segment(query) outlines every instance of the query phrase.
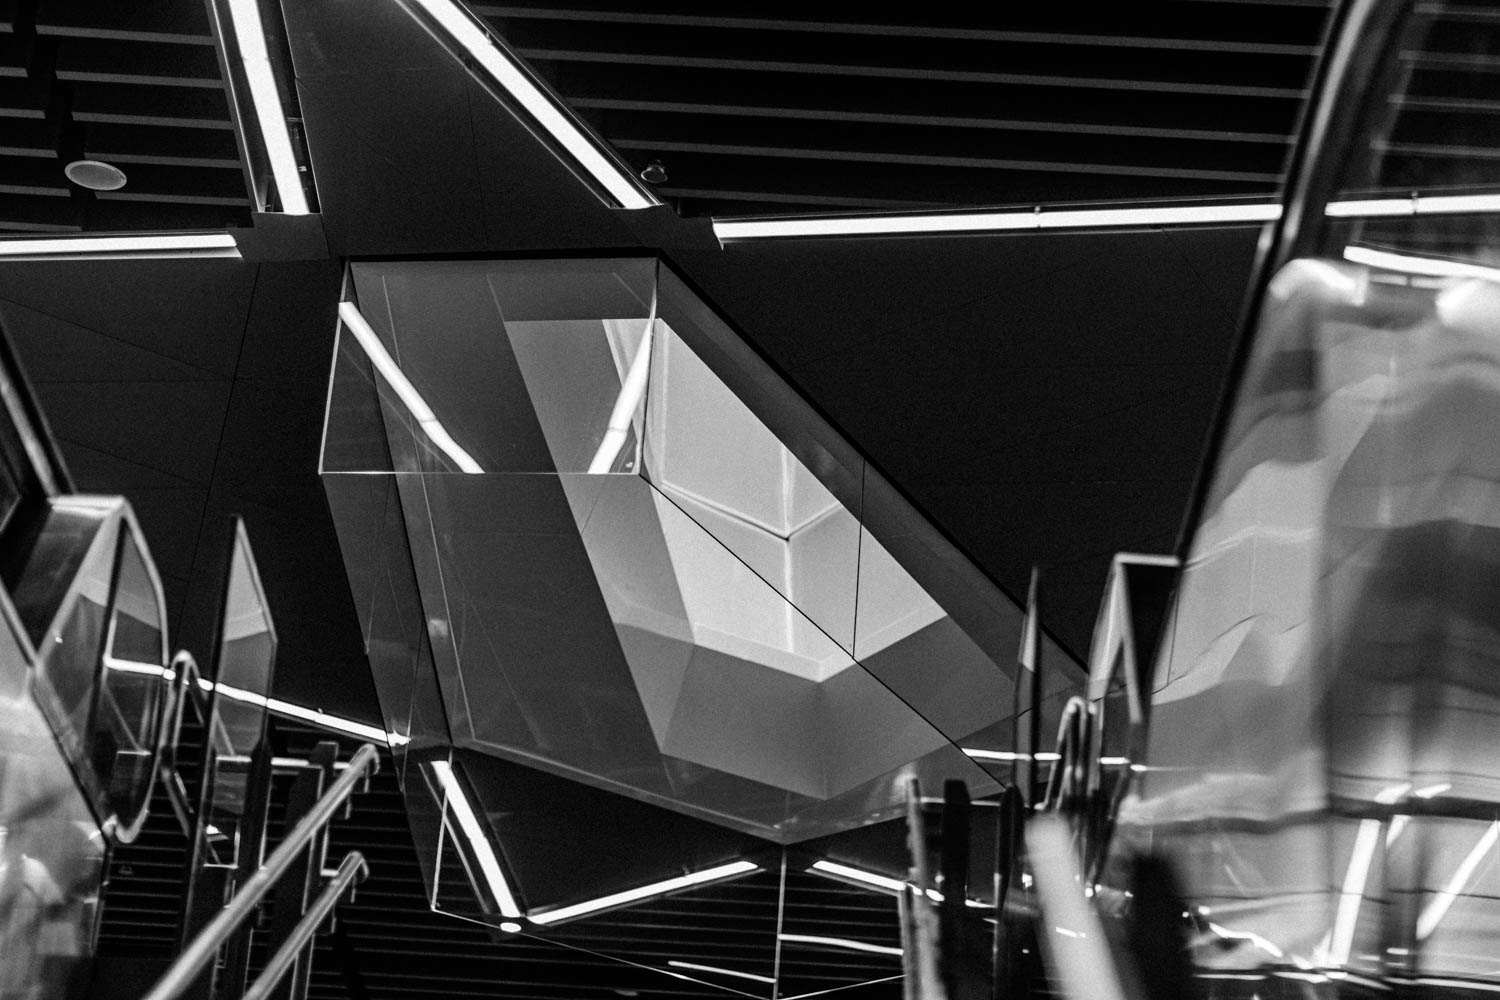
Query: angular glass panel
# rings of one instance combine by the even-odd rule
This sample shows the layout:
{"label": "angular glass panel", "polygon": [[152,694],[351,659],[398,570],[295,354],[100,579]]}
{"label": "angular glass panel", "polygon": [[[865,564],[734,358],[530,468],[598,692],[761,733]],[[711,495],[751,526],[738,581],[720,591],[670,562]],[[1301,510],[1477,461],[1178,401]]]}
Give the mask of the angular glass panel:
{"label": "angular glass panel", "polygon": [[[527,906],[547,908],[575,903],[568,885],[539,878],[536,869],[563,870],[525,852],[532,834],[506,830],[522,802],[517,767],[583,794],[630,799],[646,827],[704,821],[777,844],[800,842],[901,815],[906,776],[936,787],[960,777],[978,798],[999,784],[955,743],[1007,746],[1021,611],[887,487],[868,489],[865,461],[697,297],[653,260],[360,263],[350,269],[357,300],[343,303],[322,470],[389,729],[410,740],[404,775],[407,796],[433,798],[429,764],[453,749],[481,820],[513,868]],[[421,823],[425,875],[444,908],[460,905],[443,886],[468,885],[470,911],[486,915],[474,857],[454,836],[456,818],[439,805]],[[639,876],[616,852],[599,855],[591,885]],[[1080,676],[1055,649],[1048,693],[1062,692]]]}
{"label": "angular glass panel", "polygon": [[87,990],[106,844],[85,795],[81,791],[46,718],[32,698],[30,666],[18,638],[15,614],[2,594],[5,605],[0,620],[0,957],[0,997],[81,996]]}
{"label": "angular glass panel", "polygon": [[245,811],[254,758],[265,736],[266,698],[270,693],[275,661],[276,637],[259,576],[243,523],[236,521],[228,564],[215,675],[215,687],[209,729],[215,767],[207,830],[211,845],[219,852],[219,860],[227,862],[237,857],[240,827]]}
{"label": "angular glass panel", "polygon": [[128,829],[146,807],[152,788],[171,686],[167,673],[164,607],[132,530],[127,527],[121,534],[120,553],[92,734],[91,761],[115,813]]}

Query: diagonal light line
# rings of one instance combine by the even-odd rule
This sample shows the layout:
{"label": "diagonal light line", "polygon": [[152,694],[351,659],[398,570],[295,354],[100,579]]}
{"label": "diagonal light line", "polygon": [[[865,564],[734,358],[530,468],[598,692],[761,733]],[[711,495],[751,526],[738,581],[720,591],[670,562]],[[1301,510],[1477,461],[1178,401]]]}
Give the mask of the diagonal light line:
{"label": "diagonal light line", "polygon": [[431,761],[432,769],[444,791],[447,804],[452,808],[455,817],[478,862],[481,871],[503,917],[521,918],[522,913],[501,868],[498,858],[449,762],[442,760]]}
{"label": "diagonal light line", "polygon": [[417,390],[397,364],[353,302],[345,301],[339,304],[339,316],[384,379],[388,383],[430,440],[442,451],[465,473],[480,474],[483,470],[473,458],[457,444]]}

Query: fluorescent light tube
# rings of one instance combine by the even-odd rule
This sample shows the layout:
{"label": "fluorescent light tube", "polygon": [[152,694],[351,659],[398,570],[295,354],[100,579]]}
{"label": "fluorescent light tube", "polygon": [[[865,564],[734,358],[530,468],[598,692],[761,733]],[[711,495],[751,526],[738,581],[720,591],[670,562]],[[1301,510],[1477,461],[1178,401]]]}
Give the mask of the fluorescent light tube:
{"label": "fluorescent light tube", "polygon": [[431,762],[431,767],[444,791],[446,800],[477,859],[481,872],[497,902],[501,915],[505,917],[518,918],[522,915],[501,868],[496,854],[448,761],[438,760]]}
{"label": "fluorescent light tube", "polygon": [[486,30],[453,0],[408,0],[423,11],[499,86],[571,157],[574,163],[596,181],[624,209],[643,209],[661,204],[659,200],[639,186],[635,180],[602,151],[595,143],[517,63],[512,55],[497,44]]}
{"label": "fluorescent light tube", "polygon": [[778,939],[783,942],[821,945],[884,955],[901,956],[903,952],[902,948],[876,945],[849,939],[813,935],[791,934],[778,934]]}
{"label": "fluorescent light tube", "polygon": [[234,236],[225,232],[206,232],[150,235],[86,236],[58,238],[37,238],[29,237],[0,240],[0,257],[18,260],[43,259],[105,259],[187,257],[195,256],[236,258],[240,256]]}
{"label": "fluorescent light tube", "polygon": [[464,472],[470,474],[483,473],[482,467],[461,447],[457,444],[395,361],[353,302],[346,301],[339,304],[339,316],[381,375],[396,393],[428,438]]}
{"label": "fluorescent light tube", "polygon": [[257,0],[227,0],[239,56],[246,76],[264,147],[273,175],[282,213],[289,215],[307,215],[309,211],[278,88],[268,52]]}
{"label": "fluorescent light tube", "polygon": [[728,879],[757,870],[760,866],[752,862],[742,860],[712,868],[539,913],[528,913],[530,921],[544,925],[557,923],[650,898],[662,896],[690,887]]}
{"label": "fluorescent light tube", "polygon": [[[1093,208],[1043,207],[993,212],[956,212],[917,214],[892,214],[713,219],[713,229],[721,243],[746,240],[782,238],[1086,229],[1122,227],[1268,222],[1281,218],[1283,206],[1272,202],[1227,204],[1210,202],[1169,206],[1130,206]],[[1438,195],[1335,201],[1324,206],[1328,217],[1379,217],[1436,214],[1500,212],[1500,194]]]}
{"label": "fluorescent light tube", "polygon": [[1500,195],[1491,194],[1471,195],[1414,195],[1401,198],[1364,199],[1330,202],[1326,205],[1325,214],[1330,217],[1377,217],[1469,213],[1500,213]]}
{"label": "fluorescent light tube", "polygon": [[889,235],[961,232],[992,232],[1043,229],[1071,229],[1274,221],[1283,209],[1276,203],[1231,204],[1210,204],[1088,209],[1047,209],[1040,207],[1020,211],[945,213],[910,215],[833,216],[769,219],[713,219],[714,232],[720,241],[817,236]]}

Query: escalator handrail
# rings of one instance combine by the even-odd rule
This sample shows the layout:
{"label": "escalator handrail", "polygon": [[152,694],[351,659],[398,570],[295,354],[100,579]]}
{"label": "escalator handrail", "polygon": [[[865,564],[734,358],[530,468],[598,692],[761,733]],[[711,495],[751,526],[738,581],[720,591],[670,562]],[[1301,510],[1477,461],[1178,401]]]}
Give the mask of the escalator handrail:
{"label": "escalator handrail", "polygon": [[254,912],[259,903],[309,847],[363,782],[379,770],[379,754],[374,744],[366,743],[355,752],[347,767],[328,790],[302,818],[260,868],[248,879],[230,901],[182,952],[147,995],[144,1000],[174,1000],[185,992],[195,980],[216,958],[220,949],[234,933]]}
{"label": "escalator handrail", "polygon": [[368,875],[368,866],[360,851],[351,851],[344,858],[336,872],[242,997],[242,1000],[266,1000],[293,966],[295,962],[346,892]]}

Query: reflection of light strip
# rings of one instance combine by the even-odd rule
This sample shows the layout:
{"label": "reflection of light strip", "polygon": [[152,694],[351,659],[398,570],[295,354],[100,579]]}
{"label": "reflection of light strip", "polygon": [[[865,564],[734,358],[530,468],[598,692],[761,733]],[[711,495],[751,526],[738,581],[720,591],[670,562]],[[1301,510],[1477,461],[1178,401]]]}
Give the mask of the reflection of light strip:
{"label": "reflection of light strip", "polygon": [[[1022,761],[1026,760],[1029,755],[1022,753],[1006,751],[995,751],[976,749],[964,749],[964,753],[972,759],[1007,762]],[[1055,761],[1060,759],[1060,754],[1053,752],[1039,752],[1036,756],[1037,761]],[[1103,762],[1113,762],[1116,758],[1105,758]],[[1119,758],[1120,763],[1125,759]]]}
{"label": "reflection of light strip", "polygon": [[[330,714],[278,699],[266,697],[257,693],[221,684],[216,689],[223,697],[263,707],[276,714],[309,722],[320,727],[341,732],[394,747],[410,743],[409,738],[397,733],[384,731],[374,726]],[[198,679],[199,687],[206,691],[213,691],[216,687],[214,683],[205,679]]]}
{"label": "reflection of light strip", "polygon": [[519,918],[522,914],[501,869],[498,859],[471,805],[447,761],[437,760],[431,762],[432,769],[443,788],[447,803],[451,808],[465,837],[474,853],[491,892],[494,896],[502,916]]}
{"label": "reflection of light strip", "polygon": [[[810,870],[822,873],[836,879],[853,882],[898,895],[906,888],[910,887],[915,891],[916,887],[902,880],[830,861],[821,860],[813,863]],[[970,908],[979,909],[992,909],[991,905],[972,899],[965,899],[965,905]],[[926,895],[935,902],[942,902],[944,898],[943,894],[935,889],[928,889]]]}
{"label": "reflection of light strip", "polygon": [[587,471],[591,474],[607,473],[611,470],[630,429],[634,413],[646,388],[648,380],[652,324],[647,323],[641,341],[632,360],[609,419],[606,431]]}
{"label": "reflection of light strip", "polygon": [[[1365,819],[1360,822],[1335,915],[1334,923],[1327,938],[1327,963],[1335,965],[1347,964],[1375,849],[1379,842],[1381,821],[1377,819]],[[1374,800],[1382,804],[1393,804],[1410,789],[1409,783],[1389,787],[1377,793]]]}
{"label": "reflection of light strip", "polygon": [[462,471],[472,474],[482,473],[482,469],[469,454],[456,443],[388,352],[353,302],[346,301],[339,304],[339,315],[382,376],[395,392],[431,441],[450,458]]}
{"label": "reflection of light strip", "polygon": [[769,984],[773,984],[777,981],[772,977],[711,966],[673,960],[669,960],[667,964],[672,967],[746,979]]}
{"label": "reflection of light strip", "polygon": [[824,860],[813,862],[812,869],[837,877],[853,881],[878,888],[888,892],[900,894],[909,884],[902,880]]}
{"label": "reflection of light strip", "polygon": [[901,956],[903,952],[902,948],[876,945],[849,939],[808,935],[782,933],[777,936],[781,942],[822,945],[875,954]]}
{"label": "reflection of light strip", "polygon": [[755,239],[821,236],[890,235],[932,233],[1094,228],[1272,221],[1280,217],[1282,209],[1278,204],[1260,203],[1252,204],[1210,204],[1096,209],[1034,209],[1018,211],[905,215],[837,216],[773,219],[714,219],[713,229],[720,242]]}
{"label": "reflection of light strip", "polygon": [[635,181],[602,152],[595,144],[524,71],[517,66],[509,53],[497,46],[486,32],[452,0],[410,0],[424,11],[513,99],[570,155],[575,163],[592,177],[625,209],[642,209],[661,204],[656,198],[641,189]]}
{"label": "reflection of light strip", "polygon": [[1457,897],[1467,884],[1482,860],[1494,846],[1500,835],[1500,822],[1492,823],[1456,871],[1446,888],[1436,896],[1419,917],[1416,930],[1417,941],[1424,940],[1432,934]]}
{"label": "reflection of light strip", "polygon": [[1352,262],[1416,275],[1443,277],[1476,277],[1500,282],[1500,269],[1461,262],[1415,256],[1371,249],[1366,247],[1346,246],[1343,252],[1344,258]]}
{"label": "reflection of light strip", "polygon": [[1415,790],[1412,794],[1419,798],[1428,799],[1448,791],[1452,788],[1452,784],[1447,782],[1442,782]]}
{"label": "reflection of light strip", "polygon": [[103,659],[104,666],[111,671],[162,677],[168,680],[176,679],[176,672],[170,668],[158,665],[121,660],[106,655]]}
{"label": "reflection of light strip", "polygon": [[759,869],[760,865],[742,860],[590,900],[540,913],[529,914],[529,918],[536,923],[546,925],[653,897],[662,896],[685,888],[728,879]]}
{"label": "reflection of light strip", "polygon": [[282,212],[289,215],[306,215],[309,211],[287,125],[285,115],[266,44],[259,9],[255,0],[229,0],[229,8],[240,59],[244,68],[268,160],[273,174]]}
{"label": "reflection of light strip", "polygon": [[0,257],[27,259],[39,258],[66,259],[152,258],[194,256],[221,257],[240,257],[233,235],[222,232],[195,233],[130,236],[99,236],[68,238],[21,238],[0,240]]}
{"label": "reflection of light strip", "polygon": [[1234,940],[1242,940],[1278,959],[1286,957],[1284,951],[1267,939],[1253,932],[1232,930],[1216,923],[1211,922],[1207,925],[1213,933],[1223,939]]}

